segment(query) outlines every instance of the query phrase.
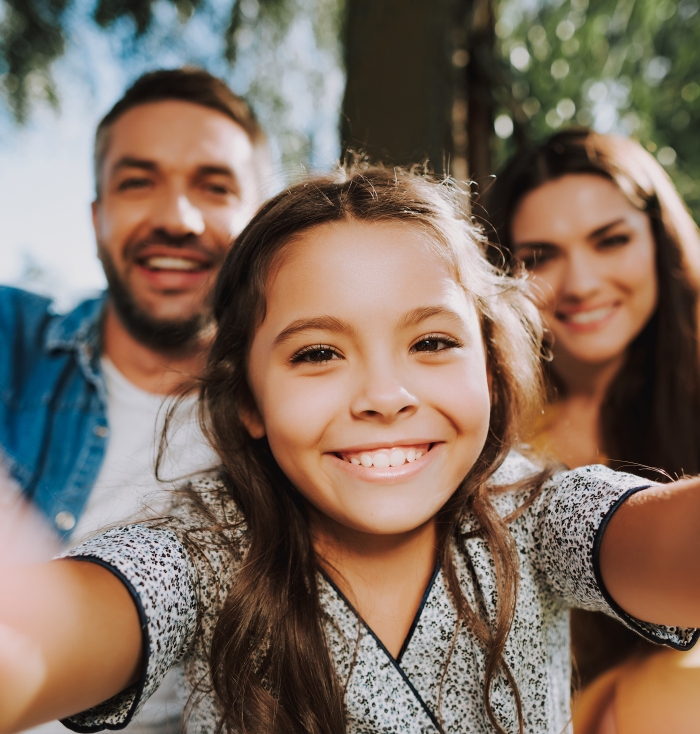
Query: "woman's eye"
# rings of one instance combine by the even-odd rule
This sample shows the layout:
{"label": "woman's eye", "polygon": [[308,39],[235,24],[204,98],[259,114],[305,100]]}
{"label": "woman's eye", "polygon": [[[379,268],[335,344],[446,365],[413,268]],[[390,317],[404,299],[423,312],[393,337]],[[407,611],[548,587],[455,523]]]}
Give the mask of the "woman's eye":
{"label": "woman's eye", "polygon": [[531,248],[533,249],[524,250],[516,253],[516,258],[526,270],[531,271],[535,270],[550,260],[554,255],[546,249],[540,248]]}
{"label": "woman's eye", "polygon": [[620,234],[608,237],[607,237],[599,241],[598,247],[602,249],[610,249],[626,245],[630,240],[630,236],[626,234]]}
{"label": "woman's eye", "polygon": [[459,347],[459,343],[457,340],[443,336],[434,336],[430,335],[422,338],[411,346],[411,353],[422,352],[436,352],[451,348]]}
{"label": "woman's eye", "polygon": [[293,364],[304,363],[322,364],[338,358],[339,360],[340,356],[336,350],[329,346],[323,345],[318,345],[310,347],[306,347],[298,352],[290,359]]}

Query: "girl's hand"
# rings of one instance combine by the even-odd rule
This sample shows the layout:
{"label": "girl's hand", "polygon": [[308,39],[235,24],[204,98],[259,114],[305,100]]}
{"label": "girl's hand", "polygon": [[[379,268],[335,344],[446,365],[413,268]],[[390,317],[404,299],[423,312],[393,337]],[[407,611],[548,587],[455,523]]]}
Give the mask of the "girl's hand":
{"label": "girl's hand", "polygon": [[629,614],[645,622],[684,627],[700,627],[700,478],[696,477],[657,486],[638,492],[625,501],[610,519],[601,543],[600,564],[602,577],[609,594]]}
{"label": "girl's hand", "polygon": [[9,627],[0,624],[0,732],[7,732],[15,730],[15,725],[29,708],[38,691],[45,676],[45,667],[40,647],[27,636]]}
{"label": "girl's hand", "polygon": [[137,610],[127,588],[108,570],[90,562],[66,560],[47,562],[55,553],[58,544],[34,510],[21,501],[18,493],[5,476],[0,476],[0,734],[10,734],[53,719],[66,717],[96,705],[123,690],[137,679],[142,651],[142,637]]}
{"label": "girl's hand", "polygon": [[35,564],[47,561],[57,554],[59,547],[58,539],[48,524],[32,506],[23,500],[18,486],[12,481],[0,463],[0,567]]}

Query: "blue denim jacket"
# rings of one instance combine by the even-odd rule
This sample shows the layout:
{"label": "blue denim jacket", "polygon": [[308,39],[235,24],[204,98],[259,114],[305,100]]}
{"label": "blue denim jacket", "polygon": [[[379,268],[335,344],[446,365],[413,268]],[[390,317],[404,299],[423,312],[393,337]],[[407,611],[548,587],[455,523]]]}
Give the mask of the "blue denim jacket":
{"label": "blue denim jacket", "polygon": [[0,286],[0,459],[25,493],[49,519],[63,538],[67,538],[83,511],[104,457],[108,435],[106,390],[100,367],[101,320],[106,296],[84,301],[68,314],[58,315],[52,312],[50,300],[19,289]]}

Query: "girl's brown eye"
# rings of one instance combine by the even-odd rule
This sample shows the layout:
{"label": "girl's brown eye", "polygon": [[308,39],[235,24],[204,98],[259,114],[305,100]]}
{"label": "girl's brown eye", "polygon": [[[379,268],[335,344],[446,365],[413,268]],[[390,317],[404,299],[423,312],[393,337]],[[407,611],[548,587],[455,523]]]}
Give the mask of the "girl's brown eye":
{"label": "girl's brown eye", "polygon": [[334,359],[339,359],[340,355],[331,347],[323,345],[316,345],[318,346],[307,347],[299,351],[292,357],[291,362],[296,364],[301,363],[308,363],[321,364],[326,363]]}
{"label": "girl's brown eye", "polygon": [[439,340],[435,339],[427,339],[420,341],[413,347],[414,351],[421,351],[425,352],[434,351],[438,351],[440,348],[440,344]]}
{"label": "girl's brown eye", "polygon": [[411,348],[411,352],[437,352],[442,350],[459,346],[459,344],[456,340],[442,336],[430,336],[422,339],[415,343]]}

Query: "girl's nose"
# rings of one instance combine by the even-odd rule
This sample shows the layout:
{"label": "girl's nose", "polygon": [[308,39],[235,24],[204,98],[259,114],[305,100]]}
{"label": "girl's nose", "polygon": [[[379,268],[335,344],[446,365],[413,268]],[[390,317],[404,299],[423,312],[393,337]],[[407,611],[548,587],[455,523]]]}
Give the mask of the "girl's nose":
{"label": "girl's nose", "polygon": [[419,405],[419,399],[403,383],[395,374],[379,374],[375,373],[367,375],[362,388],[358,392],[351,406],[352,413],[358,418],[376,420],[383,422],[390,422],[399,417],[407,417],[415,413]]}

